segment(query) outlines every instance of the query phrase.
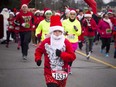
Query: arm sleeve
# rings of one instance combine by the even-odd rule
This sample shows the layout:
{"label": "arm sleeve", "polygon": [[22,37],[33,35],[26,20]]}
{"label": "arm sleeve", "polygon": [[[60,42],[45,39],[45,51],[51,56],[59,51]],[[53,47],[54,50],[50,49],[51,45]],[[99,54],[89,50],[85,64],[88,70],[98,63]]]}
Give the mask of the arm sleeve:
{"label": "arm sleeve", "polygon": [[67,40],[66,41],[66,51],[61,53],[60,57],[66,62],[71,62],[75,60],[76,58],[76,56],[73,50],[71,43]]}

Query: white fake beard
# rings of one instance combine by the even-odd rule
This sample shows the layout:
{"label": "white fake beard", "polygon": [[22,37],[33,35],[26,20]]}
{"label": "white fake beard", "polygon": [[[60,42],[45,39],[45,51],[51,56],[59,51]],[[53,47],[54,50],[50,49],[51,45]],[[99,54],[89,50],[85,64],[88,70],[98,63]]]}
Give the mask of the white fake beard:
{"label": "white fake beard", "polygon": [[53,35],[53,34],[52,32],[51,37],[50,42],[51,40],[50,45],[55,49],[59,49],[59,50],[63,48],[64,44],[64,42],[65,38],[63,34],[58,36]]}

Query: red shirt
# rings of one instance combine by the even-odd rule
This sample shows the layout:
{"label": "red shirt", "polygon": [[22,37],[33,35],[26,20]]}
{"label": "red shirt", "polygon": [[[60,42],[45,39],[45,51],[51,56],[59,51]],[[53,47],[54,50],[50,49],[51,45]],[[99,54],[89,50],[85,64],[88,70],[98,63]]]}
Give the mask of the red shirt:
{"label": "red shirt", "polygon": [[[30,31],[32,30],[32,26],[33,26],[32,22],[33,14],[31,12],[23,13],[21,10],[20,12],[16,17],[16,21],[19,21],[20,25],[20,29],[19,32]],[[21,25],[24,23],[27,25],[25,27]]]}
{"label": "red shirt", "polygon": [[13,32],[15,27],[14,20],[15,22],[15,18],[8,18],[8,23],[9,23],[8,27],[8,31],[12,31]]}
{"label": "red shirt", "polygon": [[[44,63],[44,74],[48,74],[51,75],[50,59],[49,58],[47,53],[46,52],[45,46],[46,42],[48,44],[50,44],[50,38],[48,38],[43,41],[42,42],[39,47],[35,50],[35,61],[38,62],[36,61],[41,60],[42,54],[44,54],[44,60],[45,58]],[[63,52],[62,51],[60,57],[64,62],[64,66],[62,67],[67,69],[68,67],[68,63],[74,61],[76,57],[76,56],[73,50],[71,43],[66,39],[65,38],[65,42],[64,40],[66,50]]]}

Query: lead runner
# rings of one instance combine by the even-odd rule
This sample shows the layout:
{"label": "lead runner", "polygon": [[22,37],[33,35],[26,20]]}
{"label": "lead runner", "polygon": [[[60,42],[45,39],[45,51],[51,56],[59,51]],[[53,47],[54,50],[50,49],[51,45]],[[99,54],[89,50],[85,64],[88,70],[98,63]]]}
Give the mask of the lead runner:
{"label": "lead runner", "polygon": [[76,58],[76,56],[73,50],[71,43],[66,39],[65,38],[63,34],[64,30],[60,21],[60,16],[53,16],[51,17],[50,30],[50,37],[46,38],[43,42],[42,40],[41,44],[39,45],[40,46],[36,48],[35,53],[35,62],[36,62],[38,66],[40,66],[42,61],[41,56],[42,58],[42,54],[44,54],[45,63],[44,64],[44,75],[47,87],[64,87],[66,86],[66,82],[68,77],[68,64],[69,62],[73,62]]}

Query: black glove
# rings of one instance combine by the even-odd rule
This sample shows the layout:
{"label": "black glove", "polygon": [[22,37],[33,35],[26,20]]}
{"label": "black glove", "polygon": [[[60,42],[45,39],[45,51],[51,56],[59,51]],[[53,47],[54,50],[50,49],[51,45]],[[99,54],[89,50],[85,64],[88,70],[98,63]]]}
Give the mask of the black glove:
{"label": "black glove", "polygon": [[56,56],[60,57],[61,51],[58,49],[56,49]]}
{"label": "black glove", "polygon": [[68,35],[68,31],[67,31],[63,33],[65,34],[63,35]]}
{"label": "black glove", "polygon": [[39,66],[40,66],[42,61],[40,60],[39,60],[35,63]]}
{"label": "black glove", "polygon": [[76,31],[78,31],[77,27],[74,25],[75,32]]}
{"label": "black glove", "polygon": [[92,28],[88,28],[88,31],[91,32],[93,31]]}

